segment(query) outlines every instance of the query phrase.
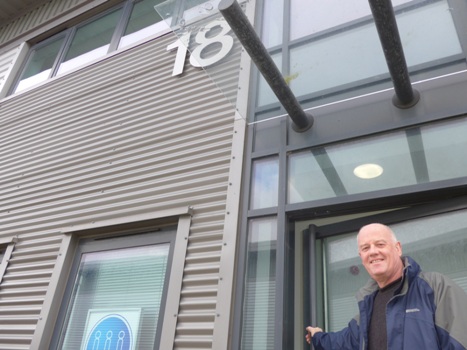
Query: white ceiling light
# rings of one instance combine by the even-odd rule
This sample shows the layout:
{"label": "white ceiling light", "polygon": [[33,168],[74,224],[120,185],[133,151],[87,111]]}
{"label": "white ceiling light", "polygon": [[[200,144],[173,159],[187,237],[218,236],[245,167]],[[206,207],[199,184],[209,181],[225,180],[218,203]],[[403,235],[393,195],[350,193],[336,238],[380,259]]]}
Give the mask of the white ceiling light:
{"label": "white ceiling light", "polygon": [[375,178],[379,176],[383,173],[383,169],[380,165],[372,163],[367,163],[369,164],[363,164],[356,167],[353,172],[356,177],[363,179],[370,179]]}

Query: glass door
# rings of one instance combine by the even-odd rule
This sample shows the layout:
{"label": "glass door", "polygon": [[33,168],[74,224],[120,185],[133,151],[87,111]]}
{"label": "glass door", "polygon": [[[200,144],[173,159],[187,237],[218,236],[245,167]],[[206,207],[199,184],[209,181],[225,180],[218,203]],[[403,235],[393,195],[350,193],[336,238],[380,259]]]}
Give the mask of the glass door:
{"label": "glass door", "polygon": [[319,226],[312,224],[305,233],[303,243],[309,247],[304,255],[304,310],[303,320],[306,324],[311,323],[321,327],[327,331],[337,331],[347,326],[347,324],[358,312],[355,294],[367,281],[369,277],[358,256],[356,236],[360,227],[375,222],[386,224],[392,228],[402,245],[403,255],[408,255],[415,259],[424,271],[436,271],[447,275],[467,292],[467,197],[428,205],[397,210],[375,215],[364,215],[356,219],[344,220],[336,218],[336,222]]}

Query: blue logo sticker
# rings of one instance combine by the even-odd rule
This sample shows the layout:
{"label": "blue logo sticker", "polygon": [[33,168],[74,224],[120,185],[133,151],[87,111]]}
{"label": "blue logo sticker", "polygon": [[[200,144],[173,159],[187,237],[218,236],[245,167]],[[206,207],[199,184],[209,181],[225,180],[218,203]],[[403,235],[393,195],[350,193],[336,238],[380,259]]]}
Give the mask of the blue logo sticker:
{"label": "blue logo sticker", "polygon": [[92,330],[87,340],[85,348],[87,350],[132,350],[132,335],[131,328],[125,318],[117,314],[110,314],[98,321]]}

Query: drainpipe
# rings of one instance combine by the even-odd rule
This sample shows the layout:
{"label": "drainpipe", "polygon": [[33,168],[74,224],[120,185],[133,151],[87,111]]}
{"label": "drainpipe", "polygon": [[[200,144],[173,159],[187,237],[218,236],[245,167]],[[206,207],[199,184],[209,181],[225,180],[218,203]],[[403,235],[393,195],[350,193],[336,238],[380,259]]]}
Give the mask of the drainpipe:
{"label": "drainpipe", "polygon": [[218,9],[225,19],[267,82],[294,123],[292,127],[295,132],[303,132],[309,129],[313,124],[314,120],[313,116],[302,109],[296,98],[269,54],[239,5],[236,0],[223,0],[218,4]]}
{"label": "drainpipe", "polygon": [[394,87],[395,95],[392,100],[394,105],[399,108],[405,109],[413,106],[420,100],[420,95],[418,91],[412,88],[405,58],[391,0],[369,0],[369,3],[384,53]]}

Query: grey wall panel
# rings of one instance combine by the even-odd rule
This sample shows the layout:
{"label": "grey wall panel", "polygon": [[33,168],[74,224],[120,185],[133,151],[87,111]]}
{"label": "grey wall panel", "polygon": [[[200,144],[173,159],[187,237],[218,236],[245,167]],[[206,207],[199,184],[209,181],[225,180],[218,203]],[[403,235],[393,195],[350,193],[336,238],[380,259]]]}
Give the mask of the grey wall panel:
{"label": "grey wall panel", "polygon": [[3,24],[8,22],[12,20],[13,18],[17,17],[25,12],[25,9],[36,6],[40,6],[43,3],[50,0],[18,0],[14,1],[6,0],[0,0],[0,23]]}
{"label": "grey wall panel", "polygon": [[[42,1],[35,7],[30,7],[30,10],[23,15],[10,21],[7,21],[5,25],[0,24],[0,46],[5,43],[24,35],[40,27],[48,24],[54,20],[75,9],[90,3],[92,8],[94,2],[96,5],[101,4],[109,0],[51,0],[47,2]],[[15,5],[18,9],[22,7],[22,3],[16,3]]]}
{"label": "grey wall panel", "polygon": [[[170,35],[110,57],[93,65],[48,82],[41,86],[0,102],[0,238],[15,235],[19,238],[0,290],[0,330],[0,349],[28,349],[58,252],[62,230],[69,230],[77,225],[98,223],[105,220],[189,205],[194,209],[186,261],[177,261],[173,264],[184,264],[185,268],[175,344],[176,349],[188,349],[197,344],[199,349],[210,349],[215,319],[215,312],[230,161],[234,109],[204,72],[187,65],[182,77],[171,77],[176,52],[167,52],[166,47],[176,39]],[[236,89],[236,73],[225,74],[223,85]],[[227,66],[233,73],[238,70],[238,60],[234,59]]]}
{"label": "grey wall panel", "polygon": [[0,53],[0,96],[1,98],[1,93],[7,78],[11,70],[11,69],[20,49],[20,46],[18,46],[14,48],[9,50],[2,53]]}

